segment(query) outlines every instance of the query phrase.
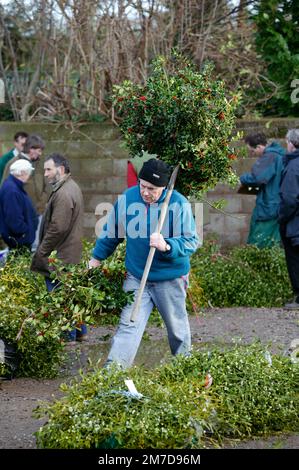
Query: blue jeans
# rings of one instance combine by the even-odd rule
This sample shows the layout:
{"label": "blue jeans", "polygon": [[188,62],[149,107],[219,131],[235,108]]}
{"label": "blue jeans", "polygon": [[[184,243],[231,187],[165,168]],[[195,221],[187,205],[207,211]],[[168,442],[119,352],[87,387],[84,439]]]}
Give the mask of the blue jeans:
{"label": "blue jeans", "polygon": [[[81,337],[87,334],[87,327],[85,324],[81,324],[79,328],[75,328],[68,332],[67,335],[67,341],[75,341]],[[52,292],[55,288],[59,287],[60,283],[58,280],[53,281],[53,280],[47,277],[45,277],[45,281],[47,290],[48,292]]]}
{"label": "blue jeans", "polygon": [[[132,365],[138,349],[148,320],[153,307],[156,306],[159,311],[166,326],[171,353],[174,355],[179,354],[189,354],[191,346],[191,336],[188,315],[186,309],[186,281],[182,278],[178,278],[170,281],[147,282],[143,293],[139,311],[135,322],[130,321],[133,303],[126,305],[122,311],[118,329],[112,340],[112,345],[105,366],[112,362],[116,363],[122,367],[126,368]],[[128,274],[123,286],[124,291],[134,291],[134,297],[136,298],[141,281],[128,272]]]}

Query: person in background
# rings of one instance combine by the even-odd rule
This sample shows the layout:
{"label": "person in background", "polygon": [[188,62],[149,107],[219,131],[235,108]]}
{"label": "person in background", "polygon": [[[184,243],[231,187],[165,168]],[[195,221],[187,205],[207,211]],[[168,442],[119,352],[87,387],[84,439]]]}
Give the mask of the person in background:
{"label": "person in background", "polygon": [[167,329],[169,343],[172,354],[189,354],[191,345],[190,327],[186,307],[186,292],[190,267],[190,257],[197,249],[199,242],[190,205],[186,198],[177,191],[172,192],[162,233],[154,232],[161,208],[167,193],[167,186],[170,175],[170,167],[163,161],[152,158],[144,163],[139,173],[139,185],[127,189],[115,205],[95,245],[89,264],[90,268],[101,267],[101,261],[112,255],[118,244],[126,238],[126,255],[125,262],[127,273],[123,288],[126,292],[133,291],[136,299],[147,259],[151,247],[157,248],[145,287],[136,321],[130,322],[133,303],[127,304],[122,311],[119,326],[113,340],[106,364],[115,363],[124,368],[131,367],[138,349],[149,317],[154,306],[159,310]]}
{"label": "person in background", "polygon": [[287,153],[284,160],[285,165],[283,170],[280,191],[279,221],[281,237],[285,253],[286,262],[294,297],[293,300],[285,304],[285,309],[299,309],[299,129],[291,129],[286,133]]}
{"label": "person in background", "polygon": [[37,135],[29,135],[25,143],[23,153],[16,156],[6,166],[4,172],[4,177],[9,174],[10,165],[19,159],[26,159],[31,163],[34,169],[33,177],[31,179],[27,187],[27,191],[32,200],[39,215],[43,213],[49,195],[44,178],[43,170],[43,166],[41,161],[41,157],[45,147],[45,143],[41,137]]}
{"label": "person in background", "polygon": [[[53,282],[50,277],[50,272],[48,259],[52,251],[57,250],[57,256],[65,265],[70,264],[77,264],[81,261],[82,249],[83,225],[83,198],[81,190],[71,176],[69,163],[65,157],[58,153],[54,153],[45,158],[44,169],[45,177],[51,186],[52,190],[41,223],[39,244],[33,256],[31,270],[39,273],[45,276],[46,286],[49,292],[59,286],[59,281]],[[70,331],[68,337],[69,343],[75,344],[76,341],[83,341],[87,339],[87,329],[85,323],[83,325]]]}
{"label": "person in background", "polygon": [[1,157],[0,158],[0,184],[2,183],[3,173],[8,162],[12,160],[14,157],[18,157],[19,155],[23,153],[25,143],[28,136],[27,132],[20,131],[15,134],[14,139],[14,148],[12,149]]}
{"label": "person in background", "polygon": [[28,181],[34,169],[30,162],[24,159],[19,159],[10,166],[10,176],[4,182],[0,190],[0,232],[9,249],[15,252],[22,252],[25,248],[30,249],[35,238],[35,234],[38,223],[38,217],[30,198],[25,190],[24,186]]}
{"label": "person in background", "polygon": [[246,136],[244,140],[252,154],[258,157],[252,168],[250,173],[241,174],[240,181],[242,185],[259,188],[256,198],[256,203],[252,214],[249,233],[247,243],[258,246],[259,248],[270,247],[281,242],[278,219],[278,211],[280,199],[279,196],[279,190],[283,165],[283,158],[285,154],[285,150],[276,142],[268,143],[264,133],[254,133]]}
{"label": "person in background", "polygon": [[27,186],[27,192],[31,198],[39,216],[39,221],[34,242],[32,246],[32,251],[35,251],[38,242],[41,219],[50,192],[44,178],[43,169],[41,158],[45,145],[43,139],[37,135],[30,135],[27,139],[25,144],[23,153],[13,158],[12,161],[7,164],[4,171],[4,175],[8,173],[9,171],[10,164],[19,159],[27,159],[33,166],[35,171]]}

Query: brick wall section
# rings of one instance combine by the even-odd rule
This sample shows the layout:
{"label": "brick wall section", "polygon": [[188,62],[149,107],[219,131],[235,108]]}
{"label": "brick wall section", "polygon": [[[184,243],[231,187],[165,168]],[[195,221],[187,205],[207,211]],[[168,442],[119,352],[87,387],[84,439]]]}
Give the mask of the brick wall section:
{"label": "brick wall section", "polygon": [[[14,134],[20,130],[41,135],[46,143],[45,155],[55,151],[66,154],[70,160],[73,177],[79,184],[83,192],[85,204],[85,236],[91,239],[95,238],[95,229],[99,216],[95,213],[101,211],[100,203],[113,203],[118,195],[126,188],[126,177],[128,153],[122,145],[120,134],[117,128],[108,122],[84,125],[75,130],[71,130],[61,125],[41,123],[22,123],[0,122],[0,155],[11,148]],[[241,244],[246,242],[250,218],[256,197],[236,194],[236,190],[219,183],[214,190],[207,193],[207,201],[223,199],[227,202],[223,211],[218,211],[204,203],[204,236],[208,234],[216,234],[222,246],[226,247]],[[284,139],[287,129],[299,127],[299,119],[292,118],[276,119],[242,120],[237,121],[237,129],[246,133],[258,131],[264,131],[270,139],[279,139],[284,146]],[[240,174],[250,169],[255,159],[250,158],[244,158],[234,163],[236,173]],[[242,142],[235,142],[236,147],[243,146]]]}

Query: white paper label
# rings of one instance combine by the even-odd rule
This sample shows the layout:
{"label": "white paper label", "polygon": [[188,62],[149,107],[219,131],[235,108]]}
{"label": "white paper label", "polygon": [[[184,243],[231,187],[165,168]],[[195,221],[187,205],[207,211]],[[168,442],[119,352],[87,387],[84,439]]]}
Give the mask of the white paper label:
{"label": "white paper label", "polygon": [[133,381],[134,380],[129,379],[124,381],[126,382],[125,383],[128,388],[129,392],[134,396],[138,397],[142,397],[143,395],[138,392]]}

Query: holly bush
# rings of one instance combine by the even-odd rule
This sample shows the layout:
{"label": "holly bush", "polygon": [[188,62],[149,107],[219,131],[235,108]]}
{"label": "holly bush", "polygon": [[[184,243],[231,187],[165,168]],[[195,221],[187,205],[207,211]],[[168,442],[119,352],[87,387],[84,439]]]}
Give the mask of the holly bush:
{"label": "holly bush", "polygon": [[[299,24],[298,1],[294,0],[283,1],[279,0],[262,0],[257,3],[251,14],[256,27],[256,48],[259,55],[266,65],[266,69],[261,80],[261,86],[249,92],[255,96],[258,110],[262,111],[264,115],[285,116],[299,116],[299,104],[297,99],[298,93],[299,61],[298,51],[299,49],[299,41],[298,28]],[[271,95],[267,101],[259,99],[265,92]],[[294,92],[294,97],[292,100],[292,92]]]}
{"label": "holly bush", "polygon": [[114,87],[113,99],[117,115],[120,120],[120,128],[131,156],[142,156],[143,152],[154,154],[172,166],[180,164],[180,171],[176,186],[185,196],[197,196],[206,190],[214,187],[219,180],[230,183],[236,183],[238,179],[233,170],[232,163],[237,157],[230,146],[231,134],[235,127],[235,112],[239,99],[238,94],[228,97],[223,81],[212,79],[212,65],[207,65],[200,73],[186,58],[174,52],[171,58],[160,56],[153,61],[151,74],[144,85],[134,84],[130,80]]}
{"label": "holly bush", "polygon": [[[1,283],[0,290],[0,337],[15,353],[14,359],[17,363],[16,374],[21,376],[44,377],[51,377],[55,376],[62,361],[62,345],[60,341],[60,333],[53,323],[51,331],[45,338],[43,334],[43,326],[47,320],[41,312],[42,299],[46,293],[43,278],[34,274],[30,270],[31,255],[26,253],[15,257],[11,255],[4,266],[0,268]],[[8,363],[5,368],[8,369]],[[5,372],[13,372],[10,370]]]}
{"label": "holly bush", "polygon": [[56,256],[54,251],[49,259],[53,281],[59,281],[59,286],[52,291],[51,295],[45,294],[41,307],[41,312],[48,318],[55,319],[55,323],[60,325],[62,331],[71,329],[73,324],[87,323],[98,324],[108,323],[112,324],[118,321],[118,315],[132,295],[123,291],[122,287],[125,275],[125,271],[123,255],[123,250],[121,247],[107,260],[103,261],[99,268],[88,269],[85,261],[76,265],[65,266]]}
{"label": "holly bush", "polygon": [[[113,323],[113,318],[118,319],[117,315],[130,298],[130,294],[123,292],[122,287],[124,275],[124,270],[122,249],[117,250],[114,256],[104,262],[101,268],[88,270],[86,260],[89,256],[90,246],[87,243],[82,263],[78,265],[65,267],[60,262],[53,253],[49,259],[53,271],[52,277],[59,280],[60,286],[49,294],[45,287],[44,277],[30,272],[31,257],[30,253],[9,258],[5,266],[0,268],[1,283],[0,290],[0,338],[15,349],[18,362],[17,375],[21,376],[42,377],[53,377],[57,375],[64,359],[64,333],[72,329],[74,324],[78,325],[82,322],[91,323],[102,323],[106,322]],[[0,375],[8,375],[3,364],[0,370]]]}

